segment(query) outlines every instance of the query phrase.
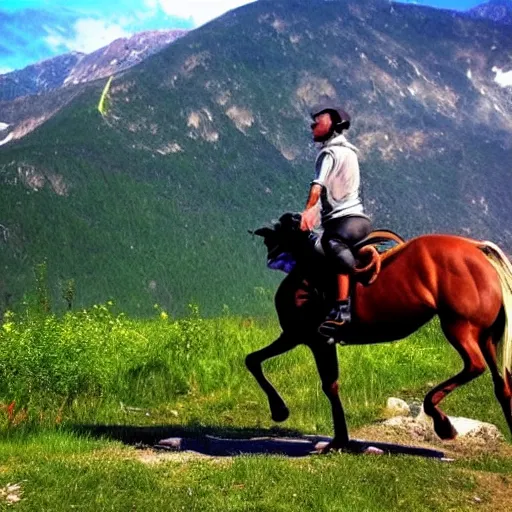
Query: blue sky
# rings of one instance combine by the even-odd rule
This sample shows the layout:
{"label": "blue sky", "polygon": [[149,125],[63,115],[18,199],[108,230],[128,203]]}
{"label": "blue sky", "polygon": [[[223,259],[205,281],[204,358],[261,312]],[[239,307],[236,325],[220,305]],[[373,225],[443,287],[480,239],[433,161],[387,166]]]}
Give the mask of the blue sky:
{"label": "blue sky", "polygon": [[[51,57],[72,51],[89,53],[120,37],[126,37],[136,32],[147,30],[179,28],[195,28],[233,8],[249,2],[247,0],[0,0],[0,74],[8,72]],[[409,3],[452,9],[464,10],[485,2],[483,0],[416,0]]]}

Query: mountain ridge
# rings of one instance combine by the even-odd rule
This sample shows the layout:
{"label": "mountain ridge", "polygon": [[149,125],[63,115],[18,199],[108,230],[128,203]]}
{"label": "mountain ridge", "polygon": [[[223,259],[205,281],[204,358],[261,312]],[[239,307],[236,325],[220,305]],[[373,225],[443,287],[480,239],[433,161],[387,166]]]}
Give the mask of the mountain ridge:
{"label": "mountain ridge", "polygon": [[156,302],[171,312],[182,312],[189,302],[196,301],[210,313],[219,312],[224,304],[235,312],[252,311],[280,277],[264,269],[264,247],[245,233],[289,210],[302,210],[312,176],[315,151],[308,132],[308,108],[323,97],[342,103],[354,119],[348,138],[360,148],[365,204],[377,227],[388,227],[409,238],[424,232],[446,232],[494,240],[509,252],[512,247],[512,219],[510,162],[512,158],[511,89],[498,85],[493,68],[506,69],[512,45],[511,33],[466,16],[412,6],[371,2],[369,10],[357,2],[309,4],[302,2],[255,2],[231,12],[197,30],[112,80],[104,117],[96,109],[105,82],[92,83],[53,118],[21,140],[0,147],[0,224],[10,229],[0,260],[5,272],[0,289],[17,296],[28,285],[31,265],[48,256],[53,284],[74,277],[82,304],[113,296],[131,311],[144,313]]}
{"label": "mountain ridge", "polygon": [[43,124],[62,108],[74,97],[82,92],[89,82],[116,75],[141,62],[146,58],[186,34],[186,30],[173,29],[141,32],[127,38],[121,38],[89,54],[74,52],[49,59],[27,67],[22,70],[0,75],[0,146],[25,136],[33,130]]}
{"label": "mountain ridge", "polygon": [[115,74],[137,64],[152,54],[186,34],[188,30],[176,29],[139,32],[127,38],[120,38],[101,48],[91,53],[71,52],[44,60],[21,69],[0,75],[0,101],[10,101],[22,96],[33,94],[39,94],[71,84],[83,83]]}
{"label": "mountain ridge", "polygon": [[483,18],[492,20],[493,22],[507,24],[512,24],[512,0],[488,0],[488,1],[473,8],[468,11],[470,15],[476,18]]}

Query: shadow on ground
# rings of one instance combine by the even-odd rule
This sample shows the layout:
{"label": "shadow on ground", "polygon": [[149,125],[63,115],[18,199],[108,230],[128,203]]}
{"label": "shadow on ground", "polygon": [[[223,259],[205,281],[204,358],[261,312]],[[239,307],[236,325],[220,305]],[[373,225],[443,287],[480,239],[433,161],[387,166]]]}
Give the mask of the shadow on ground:
{"label": "shadow on ground", "polygon": [[[115,425],[74,425],[71,430],[80,435],[117,440],[136,447],[178,452],[183,451],[191,451],[216,457],[249,454],[271,454],[292,457],[303,457],[318,453],[319,448],[326,445],[331,439],[327,437],[307,435],[295,430],[278,428],[260,429],[237,427],[203,426],[158,426],[146,427]],[[412,455],[433,458],[443,458],[445,453],[435,450],[380,442],[351,440],[351,451],[364,453],[370,447],[369,452],[402,455]]]}

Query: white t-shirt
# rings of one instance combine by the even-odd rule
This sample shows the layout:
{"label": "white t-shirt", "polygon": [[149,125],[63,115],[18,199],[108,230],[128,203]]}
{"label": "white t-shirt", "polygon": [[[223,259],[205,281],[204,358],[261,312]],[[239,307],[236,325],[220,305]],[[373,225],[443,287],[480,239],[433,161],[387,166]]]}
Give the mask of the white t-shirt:
{"label": "white t-shirt", "polygon": [[317,157],[315,167],[316,171],[313,183],[322,185],[321,202],[321,216],[322,224],[332,219],[350,215],[364,215],[364,209],[359,196],[360,180],[360,174],[357,153],[357,148],[348,142],[344,135],[338,135],[325,143]]}

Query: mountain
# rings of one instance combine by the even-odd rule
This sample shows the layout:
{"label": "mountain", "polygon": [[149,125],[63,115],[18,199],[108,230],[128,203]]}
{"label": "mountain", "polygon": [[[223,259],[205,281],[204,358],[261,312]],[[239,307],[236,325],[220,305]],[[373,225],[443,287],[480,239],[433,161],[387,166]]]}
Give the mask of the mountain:
{"label": "mountain", "polygon": [[55,57],[27,67],[22,70],[0,75],[0,101],[9,101],[21,96],[36,94],[61,87],[64,83],[64,81],[84,55],[76,52]]}
{"label": "mountain", "polygon": [[117,39],[110,44],[90,54],[75,52],[59,56],[28,66],[24,69],[0,75],[0,102],[7,101],[23,96],[43,93],[66,85],[82,83],[112,75],[124,70],[138,63],[187,33],[187,30],[174,30],[148,31],[139,33],[127,38]]}
{"label": "mountain", "polygon": [[489,19],[495,22],[512,25],[512,0],[489,0],[489,1],[469,10],[468,13],[475,18],[484,18]]}
{"label": "mountain", "polygon": [[187,30],[146,31],[136,34],[129,38],[121,38],[90,54],[74,53],[62,55],[5,75],[0,75],[0,146],[9,141],[21,138],[48,120],[73,98],[84,90],[84,85],[92,81],[117,74],[141,62],[148,57],[187,33]]}
{"label": "mountain", "polygon": [[107,46],[83,57],[79,62],[64,79],[63,85],[82,83],[116,74],[137,64],[186,34],[188,30],[174,29],[170,30],[147,31],[138,33],[128,38],[117,39]]}
{"label": "mountain", "polygon": [[[246,232],[272,220],[285,210],[302,210],[312,177],[315,149],[310,139],[308,109],[325,96],[343,105],[354,119],[348,137],[359,149],[366,206],[376,226],[390,228],[409,238],[425,232],[448,232],[496,241],[509,253],[512,249],[512,177],[512,90],[497,78],[510,67],[512,38],[509,27],[472,19],[464,14],[378,0],[307,1],[303,0],[259,1],[232,11],[194,31],[114,79],[108,88],[106,80],[79,85],[66,107],[21,140],[0,146],[0,296],[16,300],[31,286],[34,266],[46,258],[54,297],[71,277],[76,283],[78,305],[114,298],[129,312],[147,314],[156,302],[172,313],[182,313],[190,302],[198,302],[205,313],[219,313],[225,304],[234,312],[254,312],[269,305],[267,297],[282,275],[264,268],[265,251],[259,239],[252,239]],[[106,98],[101,114],[97,108],[102,96]]]}

